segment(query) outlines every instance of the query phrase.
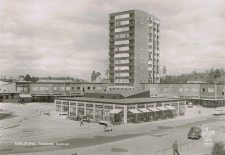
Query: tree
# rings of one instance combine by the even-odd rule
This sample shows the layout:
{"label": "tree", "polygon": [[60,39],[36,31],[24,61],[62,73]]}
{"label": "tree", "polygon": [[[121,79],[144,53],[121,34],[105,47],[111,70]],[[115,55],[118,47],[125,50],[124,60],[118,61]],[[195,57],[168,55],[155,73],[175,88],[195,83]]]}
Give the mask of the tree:
{"label": "tree", "polygon": [[96,74],[95,70],[94,70],[91,75],[91,81],[93,81],[91,82],[96,81]]}
{"label": "tree", "polygon": [[163,66],[163,71],[162,69],[163,77],[163,81],[164,83],[164,79],[167,73],[167,70],[165,66]]}
{"label": "tree", "polygon": [[222,142],[215,142],[212,148],[212,150],[211,154],[214,155],[225,155],[225,144]]}
{"label": "tree", "polygon": [[105,75],[108,80],[109,77],[109,69],[107,69]]}
{"label": "tree", "polygon": [[93,82],[99,79],[101,79],[101,73],[99,72],[97,72],[94,70],[91,75],[91,81]]}
{"label": "tree", "polygon": [[24,81],[31,81],[31,78],[29,74],[28,74],[24,77]]}

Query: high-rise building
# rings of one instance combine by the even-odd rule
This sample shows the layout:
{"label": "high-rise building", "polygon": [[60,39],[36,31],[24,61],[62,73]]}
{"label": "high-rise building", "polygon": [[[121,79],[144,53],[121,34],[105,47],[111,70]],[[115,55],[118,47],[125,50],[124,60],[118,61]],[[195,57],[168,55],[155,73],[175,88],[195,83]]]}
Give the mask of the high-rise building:
{"label": "high-rise building", "polygon": [[124,89],[125,90],[136,90],[141,88],[140,83],[160,83],[159,70],[159,56],[160,52],[159,45],[159,35],[160,27],[159,19],[152,14],[143,11],[137,10],[128,10],[130,11],[119,12],[110,14],[109,17],[109,63],[109,89],[112,90]]}

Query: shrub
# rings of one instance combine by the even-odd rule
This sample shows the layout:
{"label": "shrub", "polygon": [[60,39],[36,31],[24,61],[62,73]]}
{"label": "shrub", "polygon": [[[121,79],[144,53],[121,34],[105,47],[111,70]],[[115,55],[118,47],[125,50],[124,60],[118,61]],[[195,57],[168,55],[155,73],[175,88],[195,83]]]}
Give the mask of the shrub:
{"label": "shrub", "polygon": [[224,142],[215,142],[212,148],[212,155],[225,155],[225,146]]}

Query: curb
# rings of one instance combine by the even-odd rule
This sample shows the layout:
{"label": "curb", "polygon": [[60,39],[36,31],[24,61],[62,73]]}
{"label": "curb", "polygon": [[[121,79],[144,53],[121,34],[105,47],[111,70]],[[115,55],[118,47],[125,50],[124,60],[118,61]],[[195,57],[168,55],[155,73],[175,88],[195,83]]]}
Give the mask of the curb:
{"label": "curb", "polygon": [[2,130],[15,127],[20,126],[20,124],[15,124],[10,126],[2,128],[0,129]]}

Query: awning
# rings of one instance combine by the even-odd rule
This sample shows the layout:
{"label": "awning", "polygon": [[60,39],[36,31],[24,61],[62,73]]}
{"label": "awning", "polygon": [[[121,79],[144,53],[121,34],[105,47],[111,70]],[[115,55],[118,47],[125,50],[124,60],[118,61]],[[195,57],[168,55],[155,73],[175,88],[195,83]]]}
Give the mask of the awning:
{"label": "awning", "polygon": [[22,98],[31,98],[33,97],[29,94],[20,94],[18,95]]}
{"label": "awning", "polygon": [[108,113],[112,113],[116,114],[122,111],[121,109],[114,109]]}
{"label": "awning", "polygon": [[161,111],[159,109],[155,108],[147,108],[150,110],[154,112]]}
{"label": "awning", "polygon": [[137,109],[140,110],[142,112],[151,112],[151,111],[145,108],[140,108],[142,109]]}
{"label": "awning", "polygon": [[170,110],[175,110],[177,108],[170,106],[166,106],[166,108],[168,108]]}
{"label": "awning", "polygon": [[141,112],[136,109],[129,109],[131,110],[127,110],[130,111],[132,113],[143,113]]}
{"label": "awning", "polygon": [[163,107],[158,107],[156,108],[162,111],[169,110],[167,108]]}

